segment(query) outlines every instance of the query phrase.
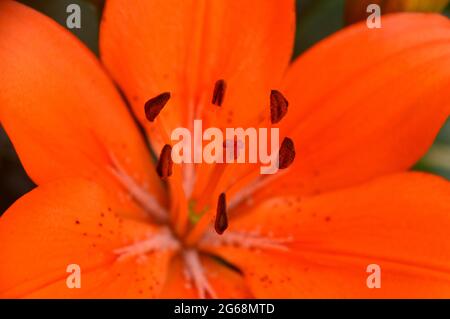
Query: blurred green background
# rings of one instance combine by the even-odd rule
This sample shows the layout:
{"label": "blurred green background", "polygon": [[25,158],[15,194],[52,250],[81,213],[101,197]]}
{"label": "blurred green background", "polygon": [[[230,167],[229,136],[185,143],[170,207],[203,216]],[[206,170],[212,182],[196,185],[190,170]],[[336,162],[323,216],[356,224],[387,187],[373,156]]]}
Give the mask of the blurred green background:
{"label": "blurred green background", "polygon": [[[379,3],[385,5],[389,2],[400,7],[394,10],[401,10],[402,5],[408,6],[407,11],[423,11],[431,8],[427,7],[438,2],[443,3],[443,14],[450,16],[450,6],[446,0],[369,0],[310,0],[297,0],[297,31],[294,58],[299,55],[318,41],[342,28],[347,24],[366,17],[365,9],[366,3]],[[98,28],[104,1],[100,0],[22,0],[21,2],[49,16],[64,26],[67,17],[66,8],[69,4],[75,3],[80,5],[82,12],[81,18],[82,28],[70,30],[96,54],[98,54]],[[18,198],[35,186],[26,175],[8,138],[0,126],[0,214]],[[450,179],[450,120],[447,125],[442,129],[432,148],[424,158],[413,169],[431,172]],[[353,13],[349,16],[349,9]]]}

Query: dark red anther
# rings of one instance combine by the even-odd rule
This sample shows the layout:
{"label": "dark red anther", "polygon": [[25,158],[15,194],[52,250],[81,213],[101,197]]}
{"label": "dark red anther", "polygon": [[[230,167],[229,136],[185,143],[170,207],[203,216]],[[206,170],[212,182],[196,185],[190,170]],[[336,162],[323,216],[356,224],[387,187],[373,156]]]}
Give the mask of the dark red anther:
{"label": "dark red anther", "polygon": [[149,100],[145,103],[145,114],[147,119],[152,123],[164,107],[170,98],[171,96],[169,92],[165,92]]}
{"label": "dark red anther", "polygon": [[226,89],[226,83],[223,79],[219,79],[221,80],[216,81],[213,93],[212,102],[212,104],[219,106],[221,106],[223,102]]}
{"label": "dark red anther", "polygon": [[285,137],[283,141],[279,150],[279,169],[284,169],[289,167],[293,162],[295,158],[296,152],[295,154],[295,149],[293,141],[289,137]]}
{"label": "dark red anther", "polygon": [[287,113],[289,104],[286,98],[280,92],[276,90],[272,90],[271,92],[270,99],[271,124],[275,124],[281,121],[281,120]]}
{"label": "dark red anther", "polygon": [[227,228],[228,226],[228,221],[226,205],[226,198],[225,193],[221,193],[218,199],[217,210],[216,216],[215,219],[215,231],[220,235],[222,235]]}
{"label": "dark red anther", "polygon": [[157,165],[156,171],[160,178],[165,179],[166,179],[172,175],[172,171],[173,161],[171,155],[172,148],[170,145],[166,144],[163,148],[160,155]]}

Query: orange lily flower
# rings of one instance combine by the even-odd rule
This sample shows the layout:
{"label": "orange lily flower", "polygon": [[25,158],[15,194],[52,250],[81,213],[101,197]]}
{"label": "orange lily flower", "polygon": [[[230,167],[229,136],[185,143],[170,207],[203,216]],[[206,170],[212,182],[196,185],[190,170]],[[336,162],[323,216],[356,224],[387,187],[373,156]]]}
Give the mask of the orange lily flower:
{"label": "orange lily flower", "polygon": [[[290,64],[295,28],[294,0],[136,1],[131,4],[116,0],[108,0],[105,7],[100,30],[101,64],[75,37],[48,18],[23,5],[10,1],[0,2],[0,120],[11,139],[26,170],[38,187],[15,202],[0,219],[0,297],[38,298],[137,298],[240,297],[311,298],[450,297],[450,184],[445,179],[421,173],[405,172],[425,153],[450,113],[450,21],[436,14],[396,14],[383,17],[383,29],[370,30],[363,24],[354,25],[324,40]],[[191,126],[194,119],[202,119],[207,127],[280,127],[281,137],[289,137],[297,149],[294,164],[274,175],[260,175],[256,165],[175,164],[169,177],[170,164],[164,149],[173,128]],[[275,90],[289,101],[289,112],[276,125],[270,118],[270,91]],[[149,138],[153,151],[160,155],[158,171],[166,180],[161,182],[144,138],[111,79],[117,83]],[[81,288],[68,288],[66,284],[68,264],[81,266]],[[381,266],[381,288],[369,289],[366,283],[370,263]],[[146,106],[162,108],[159,114],[144,111]],[[169,95],[151,100],[166,91]]]}

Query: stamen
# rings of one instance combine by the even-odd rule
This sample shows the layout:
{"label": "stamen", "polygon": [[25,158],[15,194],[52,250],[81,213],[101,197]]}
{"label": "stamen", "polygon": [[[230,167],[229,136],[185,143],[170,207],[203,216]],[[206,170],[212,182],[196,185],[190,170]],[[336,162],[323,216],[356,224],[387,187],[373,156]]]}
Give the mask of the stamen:
{"label": "stamen", "polygon": [[226,83],[223,79],[219,79],[221,80],[216,81],[213,93],[212,102],[212,104],[219,106],[221,106],[223,102],[226,89]]}
{"label": "stamen", "polygon": [[145,114],[147,119],[151,122],[153,122],[158,115],[171,97],[170,92],[165,92],[149,100],[145,103]]}
{"label": "stamen", "polygon": [[[229,152],[231,141],[223,141],[223,163],[216,163],[215,166],[209,176],[208,181],[202,191],[198,201],[196,204],[196,209],[200,211],[204,209],[204,207],[210,204],[208,201],[212,194],[216,194],[217,188],[223,175],[229,167],[226,163],[227,159],[231,152]],[[235,139],[233,149],[234,159],[237,160],[238,150],[238,142],[236,138]]]}
{"label": "stamen", "polygon": [[292,139],[285,137],[279,150],[279,169],[285,169],[289,167],[291,165],[295,158],[296,153],[295,152],[295,148]]}
{"label": "stamen", "polygon": [[222,246],[226,245],[231,246],[236,246],[248,249],[268,249],[282,251],[290,251],[286,244],[292,243],[294,239],[292,236],[290,236],[283,238],[278,238],[270,236],[261,236],[258,230],[251,232],[228,232],[222,236],[218,236],[211,232],[206,232],[201,240],[200,245],[205,245]]}
{"label": "stamen", "polygon": [[187,163],[183,164],[183,180],[182,184],[184,193],[186,197],[191,197],[192,193],[193,192],[196,179],[195,165],[192,163]]}
{"label": "stamen", "polygon": [[281,177],[289,171],[287,169],[276,174],[262,175],[257,178],[250,183],[244,188],[243,188],[237,193],[233,196],[228,205],[228,210],[230,211],[241,204],[245,199],[250,199],[253,194]]}
{"label": "stamen", "polygon": [[[229,166],[224,163],[217,163],[210,176],[206,185],[197,200],[195,207],[196,211],[203,211],[206,207],[206,211],[197,223],[187,236],[186,241],[187,244],[190,245],[194,244],[200,237],[206,227],[208,227],[211,221],[214,217],[214,209],[210,209],[210,199],[218,193],[218,188],[219,182],[222,176],[226,170]],[[217,209],[219,209],[220,201],[221,196],[219,196],[219,201]],[[223,206],[226,211],[226,208],[224,204]],[[225,227],[222,232],[227,228]],[[216,213],[216,219],[217,217],[217,211]],[[220,231],[221,227],[220,227],[218,232]]]}
{"label": "stamen", "polygon": [[174,237],[168,228],[163,228],[161,232],[154,234],[150,234],[147,239],[139,241],[125,247],[114,250],[113,252],[119,256],[117,260],[123,260],[132,257],[136,256],[143,257],[148,253],[156,250],[160,251],[169,250],[178,250],[180,247],[180,243]]}
{"label": "stamen", "polygon": [[287,168],[291,165],[295,158],[295,149],[293,141],[289,138],[285,137],[279,150],[279,154],[278,161],[279,169],[284,170],[276,174],[266,175],[259,176],[251,182],[244,188],[234,195],[229,203],[228,208],[230,211],[242,203],[245,199],[249,199],[253,194],[282,176],[287,172]]}
{"label": "stamen", "polygon": [[188,279],[193,280],[198,292],[199,297],[203,299],[206,298],[206,294],[213,298],[218,298],[215,292],[211,286],[206,276],[197,251],[190,249],[184,251],[183,255],[186,267],[186,272],[189,274]]}
{"label": "stamen", "polygon": [[[196,178],[197,178],[195,164],[193,163],[184,163],[182,167],[183,167],[183,172],[182,181],[183,189],[187,198],[191,197],[194,189]],[[199,114],[196,118],[201,118],[201,111],[199,103],[195,103],[191,98],[188,102],[188,108],[187,106],[188,112],[187,116],[188,130],[193,133],[193,125],[195,116],[195,112],[198,110]],[[206,103],[200,103],[201,106]]]}
{"label": "stamen", "polygon": [[169,192],[171,195],[170,207],[171,225],[173,226],[173,230],[176,235],[181,236],[183,235],[185,231],[188,224],[188,211],[184,208],[188,206],[188,202],[181,184],[181,183],[176,182],[181,180],[181,166],[174,166],[173,169],[173,174],[174,178],[168,181]]}
{"label": "stamen", "polygon": [[228,220],[226,206],[226,197],[225,193],[221,193],[218,200],[217,209],[215,220],[215,231],[220,235],[222,235],[227,228],[228,226]]}
{"label": "stamen", "polygon": [[[201,194],[196,206],[197,210],[202,210],[207,203],[206,200],[210,198],[210,194],[215,194],[216,189],[220,181],[226,170],[229,166],[226,164],[228,158],[231,158],[230,153],[232,153],[236,161],[238,154],[238,142],[236,136],[233,146],[228,145],[232,143],[231,141],[223,141],[223,163],[216,163],[208,179],[207,183],[200,194]],[[235,149],[231,152],[230,152],[230,148]]]}
{"label": "stamen", "polygon": [[170,145],[166,144],[163,148],[160,155],[157,166],[156,171],[160,178],[165,179],[166,179],[172,175],[172,171],[173,161],[171,155],[172,148]]}
{"label": "stamen", "polygon": [[280,92],[276,90],[272,90],[271,92],[270,99],[271,124],[275,124],[281,121],[281,120],[287,113],[289,104],[286,98]]}
{"label": "stamen", "polygon": [[[249,199],[251,195],[265,186],[274,180],[280,178],[287,170],[274,174],[260,176],[239,192],[234,196],[229,204],[229,209],[230,211],[242,203],[245,199]],[[225,164],[215,164],[217,165],[212,174],[197,204],[197,207],[200,211],[206,204],[206,199],[209,198],[208,194],[215,194],[219,181],[225,170],[228,166]],[[279,168],[284,169],[288,168],[295,158],[295,149],[292,139],[285,137],[279,150]],[[200,237],[209,224],[209,218],[212,218],[214,211],[208,211],[187,236],[186,242],[189,244],[195,243]],[[220,234],[220,230],[216,232]]]}

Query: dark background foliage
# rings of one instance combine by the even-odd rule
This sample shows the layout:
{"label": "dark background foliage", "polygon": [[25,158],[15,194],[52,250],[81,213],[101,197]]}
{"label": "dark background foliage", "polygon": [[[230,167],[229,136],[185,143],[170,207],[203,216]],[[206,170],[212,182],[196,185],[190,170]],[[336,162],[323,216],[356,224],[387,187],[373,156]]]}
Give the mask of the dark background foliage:
{"label": "dark background foliage", "polygon": [[[297,29],[294,58],[300,54],[320,40],[344,27],[346,23],[345,10],[347,0],[297,0]],[[100,0],[22,0],[21,2],[45,14],[64,26],[67,17],[66,8],[69,4],[75,3],[80,5],[82,12],[82,28],[70,30],[98,56],[98,28],[104,1]],[[23,169],[11,143],[0,125],[0,215],[18,198],[35,186],[27,176]],[[414,169],[428,171],[450,179],[450,121],[442,130],[428,154],[418,163]],[[450,17],[450,5],[445,9],[444,14]]]}

